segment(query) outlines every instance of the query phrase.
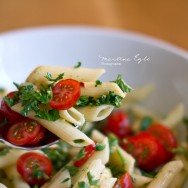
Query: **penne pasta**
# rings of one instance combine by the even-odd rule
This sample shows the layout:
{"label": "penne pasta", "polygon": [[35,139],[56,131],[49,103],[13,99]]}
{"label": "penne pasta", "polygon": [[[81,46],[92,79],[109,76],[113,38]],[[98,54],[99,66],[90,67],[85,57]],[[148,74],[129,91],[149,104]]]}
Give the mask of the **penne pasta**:
{"label": "penne pasta", "polygon": [[76,108],[78,111],[84,115],[86,121],[90,122],[94,122],[103,120],[104,119],[110,115],[114,108],[114,106],[110,105],[101,105],[99,106],[94,106],[78,107]]}
{"label": "penne pasta", "polygon": [[160,122],[169,128],[172,129],[181,122],[185,114],[185,112],[184,105],[181,103],[180,103],[171,110],[164,119],[163,118]]}
{"label": "penne pasta", "polygon": [[176,178],[177,174],[182,170],[183,166],[183,165],[182,161],[178,160],[180,161],[173,161],[169,162],[162,167],[162,168],[157,175],[153,181],[151,181],[147,187],[148,188],[169,188],[170,185],[173,179]]}
{"label": "penne pasta", "polygon": [[0,183],[0,188],[7,188],[4,184]]}
{"label": "penne pasta", "polygon": [[[40,119],[36,117],[35,116],[34,112],[30,111],[32,112],[29,112],[28,117],[40,123],[40,124],[66,142],[76,147],[82,147],[93,143],[93,141],[82,132],[78,129],[77,129],[69,123],[64,120],[60,119],[59,119],[55,121],[51,121]],[[16,112],[20,112],[22,109],[22,108],[21,104],[17,103],[19,104],[14,105],[11,109]],[[78,140],[79,142],[76,141]]]}
{"label": "penne pasta", "polygon": [[141,187],[147,184],[153,180],[153,178],[146,177],[138,174],[133,173],[131,176],[133,180],[134,187],[137,188]]}
{"label": "penne pasta", "polygon": [[72,108],[74,107],[70,108],[67,110],[60,110],[59,113],[60,117],[64,119],[68,122],[74,124],[76,126],[82,126],[84,124],[85,120],[84,115],[74,108]]}
{"label": "penne pasta", "polygon": [[39,66],[33,70],[26,80],[28,82],[35,83],[33,84],[40,85],[45,85],[49,84],[49,82],[44,76],[48,73],[52,74],[52,78],[56,78],[59,74],[64,73],[64,75],[63,79],[74,79],[81,82],[88,82],[97,80],[105,71],[104,69],[99,69],[81,68],[83,67],[77,68],[66,67],[48,66]]}
{"label": "penne pasta", "polygon": [[103,180],[100,184],[100,188],[113,188],[113,187],[115,184],[117,180],[117,178],[107,178],[103,179]]}
{"label": "penne pasta", "polygon": [[116,83],[110,82],[104,82],[100,85],[97,85],[97,87],[95,82],[84,82],[83,85],[85,86],[81,87],[81,95],[86,96],[91,96],[95,98],[97,98],[101,96],[102,95],[106,95],[110,92],[108,91],[112,91],[117,95],[123,98],[126,96],[126,92],[125,94]]}

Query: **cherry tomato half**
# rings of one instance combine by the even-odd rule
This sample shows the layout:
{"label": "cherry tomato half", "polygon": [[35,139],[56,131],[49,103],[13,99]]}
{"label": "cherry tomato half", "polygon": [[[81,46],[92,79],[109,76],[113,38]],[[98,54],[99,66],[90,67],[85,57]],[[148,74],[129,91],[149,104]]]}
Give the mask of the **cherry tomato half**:
{"label": "cherry tomato half", "polygon": [[[19,114],[20,113],[15,112],[12,110],[11,109],[8,105],[5,100],[2,100],[1,105],[1,109],[2,113],[7,119],[9,123],[13,123],[19,121],[24,117]],[[12,99],[16,93],[16,91],[12,92],[11,91],[8,95],[7,93],[7,97]]]}
{"label": "cherry tomato half", "polygon": [[157,138],[157,140],[161,143],[159,144],[163,145],[166,150],[167,156],[167,161],[171,160],[172,159],[174,155],[171,151],[172,149],[177,147],[177,143],[176,139],[171,130],[164,126],[165,125],[158,124],[154,124],[150,126],[146,131],[153,135],[153,136]]}
{"label": "cherry tomato half", "polygon": [[117,182],[116,183],[113,188],[133,188],[133,183],[131,177],[128,173],[126,173],[124,174],[118,178]]}
{"label": "cherry tomato half", "polygon": [[40,125],[40,129],[39,132],[35,138],[28,143],[29,144],[35,144],[42,140],[44,138],[46,131],[46,129],[41,126]]}
{"label": "cherry tomato half", "polygon": [[81,167],[90,157],[94,152],[96,148],[95,149],[95,144],[91,144],[87,146],[84,148],[85,156],[80,159],[75,161],[74,164],[75,167]]}
{"label": "cherry tomato half", "polygon": [[7,140],[13,144],[18,145],[24,145],[29,143],[35,139],[38,136],[40,129],[41,126],[35,121],[28,119],[23,119],[23,120],[13,124],[8,130],[7,135]]}
{"label": "cherry tomato half", "polygon": [[120,111],[116,111],[112,113],[107,119],[107,121],[104,127],[104,131],[106,134],[110,133],[110,132],[114,134],[120,138],[124,138],[132,133],[132,129],[131,128],[129,119],[128,114],[124,113],[126,112]]}
{"label": "cherry tomato half", "polygon": [[73,106],[74,106],[77,100],[79,99],[81,91],[80,87],[80,82],[77,81],[72,79],[65,79],[67,80],[62,80],[57,83],[52,87],[53,97],[51,101],[49,103],[51,107],[57,110],[64,110],[68,109]]}
{"label": "cherry tomato half", "polygon": [[41,186],[43,184],[48,180],[51,175],[53,168],[51,161],[45,156],[42,154],[37,153],[33,152],[27,152],[19,157],[17,161],[17,170],[25,181],[31,185],[37,185]]}
{"label": "cherry tomato half", "polygon": [[150,134],[148,133],[138,133],[137,135],[130,137],[126,138],[127,142],[122,144],[122,147],[136,159],[138,167],[146,171],[151,171],[155,169],[159,166],[164,163],[166,154],[164,149],[162,145],[159,143],[157,139]]}

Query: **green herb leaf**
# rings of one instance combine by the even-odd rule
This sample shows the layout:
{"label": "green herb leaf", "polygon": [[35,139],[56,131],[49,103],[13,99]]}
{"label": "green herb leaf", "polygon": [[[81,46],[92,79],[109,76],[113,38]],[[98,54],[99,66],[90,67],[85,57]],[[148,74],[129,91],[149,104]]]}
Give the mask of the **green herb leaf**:
{"label": "green herb leaf", "polygon": [[0,156],[4,156],[8,153],[9,153],[10,148],[9,147],[5,147],[1,149],[0,150]]}
{"label": "green herb leaf", "polygon": [[43,76],[49,80],[47,81],[49,81],[53,82],[49,84],[48,87],[52,87],[56,82],[62,79],[63,79],[64,75],[64,73],[59,74],[55,79],[53,79],[51,74],[49,73],[46,74],[48,75]]}
{"label": "green herb leaf", "polygon": [[120,150],[118,149],[116,150],[119,157],[122,162],[123,166],[124,165],[126,164],[126,160],[122,155]]}
{"label": "green herb leaf", "polygon": [[76,157],[76,160],[79,160],[83,158],[84,156],[85,158],[86,153],[83,147],[78,153]]}
{"label": "green herb leaf", "polygon": [[128,93],[132,91],[132,88],[127,84],[125,82],[122,78],[122,76],[120,73],[115,81],[112,82],[114,82],[120,87],[122,91]]}
{"label": "green herb leaf", "polygon": [[74,68],[78,68],[82,66],[80,65],[83,63],[79,62],[78,61],[77,65],[74,66]]}
{"label": "green herb leaf", "polygon": [[112,91],[108,91],[110,92],[106,95],[101,95],[99,98],[95,99],[93,97],[89,96],[81,96],[77,102],[76,101],[76,106],[82,107],[87,106],[99,106],[104,104],[108,104],[112,105],[116,107],[119,107],[121,105],[122,97],[121,97],[117,95]]}
{"label": "green herb leaf", "polygon": [[79,170],[77,167],[73,166],[66,166],[66,169],[68,169],[71,176],[74,176]]}
{"label": "green herb leaf", "polygon": [[41,170],[40,171],[39,165],[36,165],[32,168],[34,168],[33,171],[32,176],[38,179],[49,179],[49,177],[46,173]]}
{"label": "green herb leaf", "polygon": [[82,181],[83,182],[78,182],[78,187],[81,188],[89,188],[88,184],[86,182]]}
{"label": "green herb leaf", "polygon": [[96,80],[95,83],[95,87],[99,86],[97,85],[102,85],[102,82],[100,80]]}
{"label": "green herb leaf", "polygon": [[82,143],[85,141],[82,139],[76,139],[72,141],[75,143],[79,143],[77,144]]}
{"label": "green herb leaf", "polygon": [[144,117],[141,122],[141,126],[140,126],[142,131],[146,130],[148,128],[150,128],[148,127],[152,124],[153,120],[151,117]]}
{"label": "green herb leaf", "polygon": [[104,150],[105,146],[104,144],[96,143],[96,150],[99,151],[100,151]]}
{"label": "green herb leaf", "polygon": [[180,147],[172,149],[172,152],[179,155],[183,155],[188,161],[188,147],[182,146],[180,146]]}
{"label": "green herb leaf", "polygon": [[99,184],[99,179],[95,180],[94,179],[93,175],[89,172],[88,171],[87,175],[89,182],[90,186],[94,185],[92,186],[98,186]]}
{"label": "green herb leaf", "polygon": [[70,180],[70,178],[67,178],[63,180],[62,183],[64,183]]}
{"label": "green herb leaf", "polygon": [[113,152],[112,148],[117,146],[119,142],[118,138],[114,135],[113,134],[109,134],[108,137],[110,149],[111,154]]}
{"label": "green herb leaf", "polygon": [[85,128],[87,123],[85,121],[84,124],[81,126],[80,131],[82,131],[83,132]]}

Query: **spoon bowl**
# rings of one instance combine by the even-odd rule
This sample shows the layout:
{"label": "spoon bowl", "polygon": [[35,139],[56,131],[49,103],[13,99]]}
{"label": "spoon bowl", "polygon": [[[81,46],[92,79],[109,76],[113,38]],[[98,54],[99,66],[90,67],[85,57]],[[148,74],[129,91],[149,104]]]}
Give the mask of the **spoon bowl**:
{"label": "spoon bowl", "polygon": [[26,150],[37,150],[45,148],[50,146],[58,142],[59,140],[59,138],[52,133],[47,130],[46,131],[44,138],[39,142],[35,144],[19,145],[20,146],[10,143],[7,139],[7,131],[9,127],[6,123],[5,125],[1,126],[0,129],[0,142],[1,142],[12,148],[14,148]]}

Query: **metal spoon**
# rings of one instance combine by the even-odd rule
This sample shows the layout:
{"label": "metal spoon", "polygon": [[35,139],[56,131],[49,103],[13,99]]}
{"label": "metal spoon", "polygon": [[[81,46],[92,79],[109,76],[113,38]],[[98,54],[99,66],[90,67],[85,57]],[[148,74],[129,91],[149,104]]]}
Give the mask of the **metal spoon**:
{"label": "metal spoon", "polygon": [[26,150],[39,150],[50,146],[58,142],[59,140],[59,138],[47,130],[46,131],[44,138],[38,143],[34,144],[29,144],[21,146],[15,145],[9,142],[6,137],[7,128],[8,126],[6,125],[4,125],[0,127],[0,142],[2,142],[8,146],[12,148],[14,148]]}

